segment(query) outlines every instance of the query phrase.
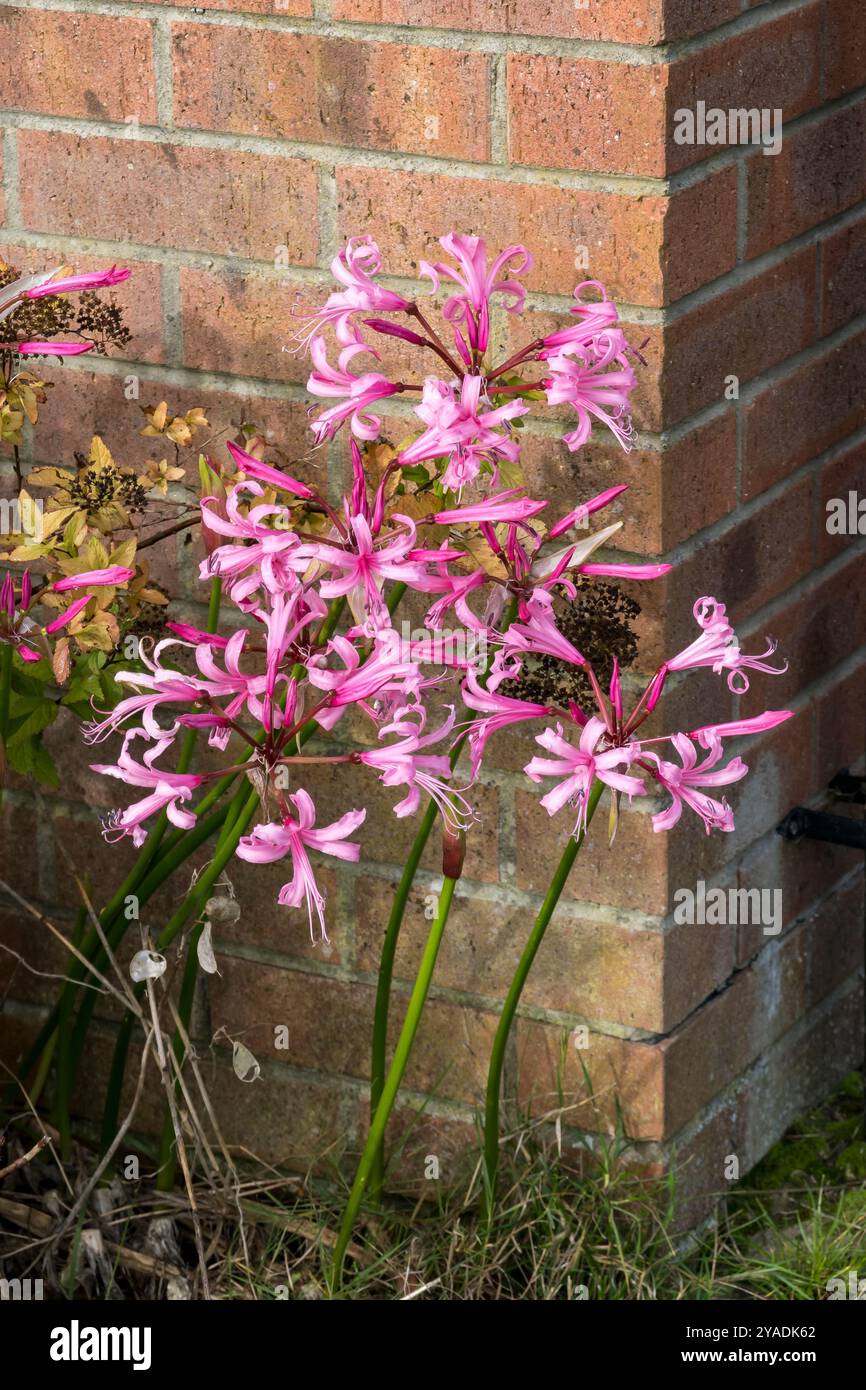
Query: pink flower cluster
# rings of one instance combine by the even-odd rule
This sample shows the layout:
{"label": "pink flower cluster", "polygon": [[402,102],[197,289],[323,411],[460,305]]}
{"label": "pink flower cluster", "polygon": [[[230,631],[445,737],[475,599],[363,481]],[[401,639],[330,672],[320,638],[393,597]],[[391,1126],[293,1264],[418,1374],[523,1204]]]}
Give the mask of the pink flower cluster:
{"label": "pink flower cluster", "polygon": [[[116,676],[134,692],[86,730],[91,743],[125,729],[118,761],[95,769],[143,789],[142,799],[107,820],[106,835],[143,841],[146,821],[161,810],[181,829],[194,823],[196,790],[227,771],[256,771],[264,815],[236,851],[252,863],[289,859],[292,873],[278,896],[281,904],[306,908],[312,934],[325,932],[324,904],[309,851],[356,862],[366,807],[347,809],[332,824],[320,825],[306,779],[311,766],[325,764],[337,789],[343,768],[352,763],[400,794],[393,813],[409,817],[431,796],[452,836],[474,820],[471,793],[492,734],[526,721],[547,721],[525,773],[547,789],[540,802],[551,816],[570,807],[575,835],[585,827],[589,790],[599,780],[615,799],[664,792],[671,804],[652,818],[655,830],[669,829],[688,805],[709,829],[732,830],[732,809],[711,793],[740,779],[748,769],[738,756],[724,764],[724,741],[768,729],[791,716],[787,710],[648,739],[639,736],[671,673],[709,666],[739,692],[748,686],[748,669],[773,670],[766,657],[743,654],[721,604],[706,596],[694,605],[701,636],[659,668],[627,714],[619,668],[603,691],[591,665],[559,628],[555,598],[576,599],[578,581],[598,576],[635,580],[660,579],[671,566],[610,562],[596,555],[623,523],[589,531],[590,518],[626,491],[617,485],[550,521],[547,502],[514,485],[497,490],[497,461],[515,456],[514,420],[529,407],[500,383],[519,364],[544,361],[548,399],[572,401],[579,417],[571,446],[585,439],[591,417],[603,420],[626,445],[628,399],[633,380],[615,310],[599,286],[600,299],[573,306],[574,324],[531,345],[497,370],[487,368],[491,299],[500,295],[511,313],[523,306],[524,292],[514,276],[532,265],[525,249],[511,246],[488,267],[483,242],[451,234],[441,241],[456,263],[421,266],[437,287],[445,279],[457,285],[442,309],[454,342],[449,349],[413,302],[376,284],[379,250],[368,240],[353,240],[333,263],[341,286],[306,325],[315,368],[309,389],[335,400],[312,424],[317,439],[329,438],[347,419],[356,438],[373,440],[380,429],[370,407],[403,387],[376,374],[353,375],[353,359],[365,350],[357,320],[429,350],[452,367],[455,380],[426,379],[417,412],[424,429],[376,477],[352,439],[352,479],[338,508],[321,492],[229,445],[237,472],[224,497],[204,497],[201,510],[209,545],[200,578],[219,576],[240,624],[218,637],[179,623],[138,668]],[[584,671],[594,695],[595,709],[518,698],[500,688],[544,655]],[[218,751],[235,739],[246,760],[215,772],[178,774],[163,767],[180,731],[203,728]],[[403,588],[425,597],[427,641],[400,635],[391,611]],[[493,657],[482,671],[447,637],[455,628],[483,638]],[[402,468],[432,460],[431,485],[412,493],[401,491]],[[456,786],[455,740],[469,739],[468,785]],[[331,326],[340,348],[337,370],[330,369],[321,332]],[[371,738],[333,735],[349,713],[353,732],[366,723]],[[415,318],[418,333],[377,316],[391,313]],[[308,755],[304,738],[314,730],[321,738],[316,752]],[[464,504],[461,494],[471,483],[475,497]],[[336,604],[348,611],[338,631]]]}
{"label": "pink flower cluster", "polygon": [[[343,288],[332,293],[322,308],[302,312],[305,322],[298,341],[308,345],[315,365],[307,386],[311,394],[332,401],[313,419],[312,428],[318,444],[332,438],[346,421],[356,439],[378,439],[382,418],[373,411],[387,398],[406,393],[421,393],[415,412],[426,428],[399,456],[404,466],[442,459],[442,487],[459,493],[485,472],[497,486],[499,465],[518,461],[520,450],[516,422],[531,411],[531,399],[545,394],[549,405],[573,405],[579,423],[562,437],[572,451],[586,443],[594,418],[609,428],[625,449],[630,448],[633,431],[629,416],[629,395],[635,384],[630,349],[603,286],[591,280],[576,286],[571,325],[531,343],[499,364],[488,364],[492,304],[499,303],[511,316],[522,313],[527,293],[517,277],[533,269],[533,258],[523,246],[509,246],[488,267],[485,243],[477,237],[450,233],[440,241],[451,262],[421,263],[421,273],[437,291],[444,280],[457,288],[444,301],[442,313],[452,340],[449,347],[415,301],[381,286],[375,278],[382,267],[379,249],[369,238],[353,238],[332,262],[332,272]],[[381,360],[379,351],[365,340],[363,329],[425,349],[447,368],[447,375],[429,375],[417,382],[393,381],[376,368],[360,369],[357,358]],[[522,381],[514,374],[534,363],[543,363],[546,375],[534,381]],[[333,328],[338,348],[335,366],[330,364],[323,328]],[[595,291],[601,298],[584,299]]]}

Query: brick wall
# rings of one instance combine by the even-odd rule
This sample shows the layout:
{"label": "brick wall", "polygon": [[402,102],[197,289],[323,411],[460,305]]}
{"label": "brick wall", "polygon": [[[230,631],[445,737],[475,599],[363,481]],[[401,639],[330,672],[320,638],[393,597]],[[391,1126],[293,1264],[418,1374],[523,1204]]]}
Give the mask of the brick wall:
{"label": "brick wall", "polygon": [[[125,460],[136,458],[137,407],[123,399],[123,376],[139,374],[143,398],[204,407],[216,427],[250,417],[293,455],[305,452],[304,362],[282,351],[294,296],[314,297],[347,234],[374,234],[394,275],[407,276],[449,226],[534,249],[529,318],[546,327],[564,315],[575,279],[603,279],[637,340],[648,338],[636,412],[638,447],[630,457],[598,438],[574,461],[549,425],[527,437],[530,483],[562,499],[627,480],[622,551],[675,561],[670,579],[641,594],[645,665],[688,640],[693,598],[709,591],[726,600],[747,641],[773,631],[791,661],[787,677],[754,680],[743,711],[790,701],[799,717],[753,747],[735,835],[706,839],[692,825],[660,838],[640,811],[625,816],[613,856],[598,833],[576,870],[528,987],[509,1082],[512,1095],[541,1114],[564,1084],[568,1126],[611,1127],[617,1095],[643,1160],[689,1159],[686,1191],[720,1190],[726,1154],[753,1164],[792,1115],[856,1061],[863,856],[822,846],[785,847],[773,827],[794,802],[818,798],[832,773],[864,752],[866,633],[862,538],[827,535],[825,501],[866,489],[866,13],[861,0],[434,0],[213,0],[199,9],[130,0],[61,0],[0,9],[6,62],[0,75],[4,208],[0,252],[27,263],[125,261],[136,274],[121,290],[135,333],[128,360],[66,366],[46,408],[40,455],[59,460],[99,429]],[[231,1134],[276,1161],[296,1161],[361,1132],[377,946],[411,829],[380,804],[367,818],[362,863],[339,878],[326,870],[333,946],[322,952],[272,904],[279,873],[236,863],[232,874],[245,915],[219,948],[223,974],[200,999],[199,1030],[225,1025],[263,1058],[263,1082],[246,1088],[216,1069]],[[454,1154],[471,1139],[495,1012],[559,848],[520,771],[529,741],[502,742],[480,794],[484,833],[471,848],[405,1095],[408,1109],[427,1106],[403,1167],[417,1177],[415,1150]],[[92,818],[107,796],[62,728],[51,735],[73,765],[46,815],[19,785],[3,809],[7,868],[58,915],[72,901],[52,837],[63,836],[104,881],[120,878],[125,851],[98,848]],[[784,932],[674,924],[673,892],[701,880],[718,885],[783,889]],[[706,106],[782,110],[782,151],[675,143],[676,112]],[[667,719],[688,725],[698,706],[722,717],[735,707],[716,681],[694,677],[667,700]],[[10,1053],[33,1026],[47,989],[16,973],[5,1014]],[[413,895],[397,966],[409,980],[424,932],[424,897],[437,882],[432,851]],[[162,561],[192,605],[194,553],[180,542]],[[82,1109],[97,1103],[107,1052],[95,1044]],[[290,1025],[290,1051],[269,1056],[274,1023]],[[591,1028],[586,1051],[560,1044],[580,1022]],[[338,447],[326,463],[336,494],[344,461]],[[580,1061],[592,1076],[596,1100],[587,1102]],[[322,786],[321,798],[345,804],[344,790]],[[22,942],[25,928],[8,914],[9,937]],[[36,830],[38,871],[25,861]]]}

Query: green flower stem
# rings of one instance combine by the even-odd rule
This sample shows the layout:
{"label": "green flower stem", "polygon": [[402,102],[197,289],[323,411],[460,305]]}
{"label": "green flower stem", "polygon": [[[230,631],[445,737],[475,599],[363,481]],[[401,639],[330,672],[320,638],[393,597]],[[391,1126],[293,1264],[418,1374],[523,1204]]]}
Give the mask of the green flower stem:
{"label": "green flower stem", "polygon": [[[503,1006],[492,1049],[487,1082],[484,1135],[484,1186],[485,1206],[488,1222],[492,1214],[499,1154],[499,1112],[503,1064],[510,1031],[526,980],[585,836],[585,831],[575,838],[571,837],[562,855],[520,959]],[[588,825],[594,814],[603,790],[603,783],[595,781],[589,793],[586,820]]]}
{"label": "green flower stem", "polygon": [[[384,1088],[386,1064],[389,1006],[395,956],[402,922],[414,878],[437,815],[437,806],[431,799],[420,823],[397,888],[388,922],[380,959],[373,1028],[370,1094],[370,1108],[371,1118],[375,1115]],[[377,1146],[370,1173],[370,1192],[373,1200],[380,1200],[384,1181],[384,1139]]]}
{"label": "green flower stem", "polygon": [[332,1267],[332,1283],[335,1288],[340,1283],[345,1255],[356,1219],[410,1055],[428,992],[457,880],[444,877],[436,917],[430,929],[392,1062],[383,1086],[344,1213]]}
{"label": "green flower stem", "polygon": [[13,648],[11,644],[4,642],[0,647],[0,736],[5,744],[8,733],[13,656]]}
{"label": "green flower stem", "polygon": [[[396,951],[408,899],[418,867],[436,819],[437,807],[431,799],[422,818],[399,881],[387,926],[380,959],[372,1039],[371,1060],[370,1107],[372,1118],[381,1096],[385,1077],[389,1005]],[[384,1143],[382,1139],[375,1156],[370,1181],[371,1196],[378,1200],[381,1196],[385,1170]],[[468,736],[464,734],[458,739],[450,755],[451,769],[455,768]],[[516,614],[516,601],[511,601],[502,619],[502,631],[506,630]],[[489,660],[482,679],[483,684],[489,672]]]}

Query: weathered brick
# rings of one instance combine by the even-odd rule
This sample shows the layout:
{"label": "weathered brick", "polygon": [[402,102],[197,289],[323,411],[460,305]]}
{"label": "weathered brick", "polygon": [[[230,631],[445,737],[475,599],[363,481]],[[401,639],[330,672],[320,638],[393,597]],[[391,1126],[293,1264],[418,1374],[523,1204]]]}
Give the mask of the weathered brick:
{"label": "weathered brick", "polygon": [[[299,17],[305,18],[313,17],[313,0],[204,0],[203,4],[196,7],[197,10],[210,11],[208,10],[239,12],[245,14],[264,14],[268,16],[276,15],[290,18]],[[160,5],[174,4],[174,0],[145,0],[145,3]]]}
{"label": "weathered brick", "polygon": [[[812,559],[812,479],[806,476],[781,497],[751,512],[715,538],[712,546],[696,549],[661,580],[642,585],[639,596],[646,619],[654,619],[650,649],[641,655],[651,668],[693,641],[698,631],[692,615],[694,601],[703,594],[710,593],[726,604],[730,615],[737,624],[788,588],[801,574],[806,558]],[[778,545],[778,536],[786,535],[786,546]]]}
{"label": "weathered brick", "polygon": [[866,68],[866,11],[858,0],[827,0],[825,49],[826,61],[826,95],[829,100],[862,87]]}
{"label": "weathered brick", "polygon": [[[622,814],[614,851],[607,848],[607,818],[604,806],[590,828],[585,848],[580,854],[565,886],[564,897],[659,914],[667,913],[669,901],[669,872],[666,836],[653,833],[649,816],[633,811]],[[538,803],[543,790],[519,792],[515,796],[517,812],[517,862],[519,886],[530,891],[545,892],[573,826],[572,812],[567,808],[554,819]]]}
{"label": "weathered brick", "polygon": [[830,234],[822,245],[823,311],[822,331],[826,336],[842,327],[854,318],[866,313],[866,218]]}
{"label": "weathered brick", "polygon": [[852,108],[835,111],[808,124],[786,136],[781,153],[772,158],[756,153],[748,160],[748,225],[747,252],[750,257],[759,255],[857,204],[866,194],[866,164],[861,157],[866,137],[866,103],[861,102]]}
{"label": "weathered brick", "polygon": [[232,270],[219,272],[185,269],[180,272],[183,332],[183,357],[185,365],[206,370],[218,361],[222,371],[244,376],[304,383],[309,373],[309,360],[305,352],[298,353],[291,339],[298,326],[291,314],[298,299],[299,283],[281,275],[264,275]]}
{"label": "weathered brick", "polygon": [[588,1131],[614,1131],[620,1106],[628,1136],[637,1139],[663,1138],[665,1103],[665,1058],[660,1046],[590,1032],[587,1047],[576,1047],[577,1037],[561,1026],[519,1017],[516,1025],[520,1107],[536,1116],[562,1111],[563,1123]]}
{"label": "weathered brick", "polygon": [[662,257],[666,292],[664,303],[673,302],[721,276],[733,267],[737,259],[737,170],[728,168],[708,176],[684,189],[679,189],[670,201],[665,222],[665,240]]}
{"label": "weathered brick", "polygon": [[[717,153],[719,146],[674,144],[675,113],[682,109],[694,110],[698,101],[705,102],[707,110],[781,110],[786,123],[816,106],[820,100],[821,36],[821,0],[774,18],[771,11],[767,23],[759,29],[736,34],[701,48],[671,64],[668,97],[668,171],[676,170]],[[773,157],[760,156],[773,163]]]}
{"label": "weathered brick", "polygon": [[146,125],[156,120],[155,77],[152,50],[152,25],[146,20],[104,15],[5,8],[0,11],[0,32],[5,52],[15,55],[0,74],[0,105],[7,108],[66,116],[119,121],[134,119]]}
{"label": "weathered brick", "polygon": [[813,343],[815,334],[815,247],[808,247],[752,279],[679,317],[665,329],[664,423],[668,427],[693,415],[711,403],[725,399],[732,375],[742,384]]}
{"label": "weathered brick", "polygon": [[[700,201],[691,188],[669,199],[661,196],[635,200],[618,194],[561,189],[551,186],[409,174],[341,166],[337,170],[338,211],[341,236],[366,233],[378,240],[389,274],[414,275],[419,259],[442,256],[436,238],[452,226],[487,237],[492,248],[520,241],[532,248],[537,263],[525,282],[532,289],[566,294],[587,272],[575,270],[575,246],[587,247],[592,276],[603,281],[612,295],[627,303],[660,304],[723,272],[733,261],[735,242],[735,214],[722,194],[733,185],[728,170],[703,189]],[[685,219],[701,249],[701,256],[671,258],[670,247]]]}
{"label": "weathered brick", "polygon": [[866,418],[866,393],[864,389],[866,334],[862,334],[813,359],[758,394],[745,408],[743,492],[745,498],[752,498],[813,457],[854,431]]}
{"label": "weathered brick", "polygon": [[[314,265],[318,249],[316,172],[304,161],[227,150],[197,148],[146,141],[63,135],[57,132],[21,131],[19,137],[23,219],[29,229],[76,236],[85,224],[90,235],[108,240],[220,253],[269,262],[285,248],[289,261],[303,265]],[[175,188],[180,195],[172,198],[154,196],[157,188]]]}
{"label": "weathered brick", "polygon": [[180,125],[302,141],[310,141],[483,160],[489,156],[489,59],[482,54],[449,50],[211,25],[175,26],[173,34],[175,115]]}
{"label": "weathered brick", "polygon": [[[309,1070],[366,1079],[369,1073],[369,1058],[375,990],[370,986],[310,973],[282,969],[237,958],[222,957],[220,975],[209,978],[208,986],[212,1027],[224,1027],[231,1038],[241,1038],[255,1055]],[[483,1091],[486,1066],[496,1022],[494,1017],[431,998],[426,1006],[405,1080],[406,1087],[472,1103]],[[390,1021],[394,1043],[403,1021],[400,995],[395,998]],[[288,1028],[289,1048],[275,1047],[275,1028]]]}
{"label": "weathered brick", "polygon": [[[737,867],[738,889],[781,892],[783,931],[863,862],[859,852],[846,847],[804,839],[795,848],[776,833],[775,829],[750,848]],[[775,938],[765,932],[762,925],[741,923],[738,932],[738,961],[741,965],[767,946]]]}
{"label": "weathered brick", "polygon": [[509,134],[511,159],[521,164],[656,176],[663,176],[716,153],[716,146],[675,144],[676,113],[704,101],[707,108],[780,109],[786,122],[812,108],[819,99],[820,55],[820,3],[770,22],[757,40],[752,32],[736,35],[669,64],[634,64],[522,54],[509,56]]}
{"label": "weathered brick", "polygon": [[[662,1027],[662,975],[666,940],[660,932],[629,927],[615,922],[577,918],[560,908],[551,924],[524,990],[524,1004],[653,1031]],[[468,887],[455,895],[436,969],[436,984],[485,998],[501,998],[508,989],[539,904],[510,905],[479,900]],[[397,880],[364,879],[358,892],[358,966],[369,973],[376,973],[382,936]],[[430,924],[425,915],[427,892],[422,886],[412,891],[400,936],[396,965],[397,978],[413,981]]]}
{"label": "weathered brick", "polygon": [[815,786],[825,787],[836,773],[849,765],[862,755],[866,725],[866,665],[861,663],[844,679],[821,696],[817,703]]}
{"label": "weathered brick", "polygon": [[663,176],[666,170],[666,99],[668,72],[666,65],[611,63],[543,55],[516,54],[508,57],[509,155],[516,164],[642,175]]}
{"label": "weathered brick", "polygon": [[750,690],[741,698],[740,713],[745,716],[756,714],[767,708],[783,708],[796,697],[797,692],[819,680],[852,654],[852,634],[861,634],[866,617],[866,596],[861,583],[864,561],[861,553],[842,568],[823,577],[816,575],[816,581],[767,620],[744,624],[737,629],[745,651],[764,651],[768,633],[778,644],[778,654],[769,661],[772,666],[788,663],[788,670],[779,676],[750,670]]}
{"label": "weathered brick", "polygon": [[575,6],[574,0],[455,0],[440,0],[432,10],[421,0],[334,0],[333,12],[336,19],[497,33],[605,40],[644,44],[685,37],[723,23],[740,12],[739,0],[633,0],[627,4]]}

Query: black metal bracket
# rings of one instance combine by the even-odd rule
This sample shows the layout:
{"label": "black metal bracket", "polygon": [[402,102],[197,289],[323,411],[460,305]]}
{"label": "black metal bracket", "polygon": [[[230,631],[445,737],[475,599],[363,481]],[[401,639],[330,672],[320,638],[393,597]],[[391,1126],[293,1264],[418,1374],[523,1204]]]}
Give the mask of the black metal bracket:
{"label": "black metal bracket", "polygon": [[[809,839],[832,843],[866,851],[866,821],[799,806],[792,809],[777,827],[777,833],[790,842]],[[830,782],[828,790],[839,800],[844,800],[852,804],[866,804],[866,779],[852,775],[846,769],[838,773]]]}
{"label": "black metal bracket", "polygon": [[[777,826],[777,832],[786,841],[794,843],[804,838],[851,847],[866,852],[866,821],[800,806],[792,809]],[[846,768],[833,778],[828,789],[837,800],[859,805],[866,805],[866,778],[854,776]],[[866,1052],[864,1052],[864,1113],[863,1132],[866,1137]],[[866,1049],[866,997],[864,997],[864,1049]],[[866,936],[864,936],[864,959],[866,959]]]}
{"label": "black metal bracket", "polygon": [[777,828],[777,832],[786,840],[794,842],[803,839],[811,839],[845,846],[866,851],[866,822],[804,807],[795,807],[784,819]]}

